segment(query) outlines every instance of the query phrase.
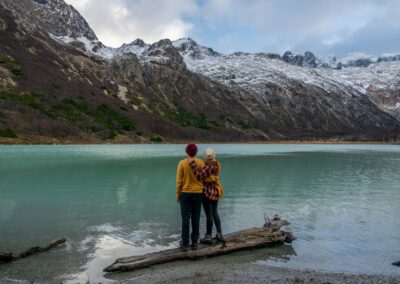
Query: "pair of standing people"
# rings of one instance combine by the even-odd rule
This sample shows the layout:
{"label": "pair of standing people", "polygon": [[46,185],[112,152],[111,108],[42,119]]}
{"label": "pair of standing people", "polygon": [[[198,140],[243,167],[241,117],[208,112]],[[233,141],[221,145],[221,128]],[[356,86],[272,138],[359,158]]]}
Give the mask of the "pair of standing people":
{"label": "pair of standing people", "polygon": [[[199,237],[199,227],[201,208],[202,204],[206,214],[207,220],[207,231],[205,237],[200,241],[204,243],[212,243],[212,232],[213,224],[215,223],[217,231],[216,237],[217,241],[223,241],[220,219],[218,213],[218,200],[222,198],[223,194],[223,190],[219,180],[219,176],[221,171],[221,165],[216,159],[215,151],[209,148],[205,151],[205,159],[204,161],[196,157],[199,148],[194,144],[187,144],[186,149],[187,157],[179,162],[177,170],[176,183],[176,198],[181,207],[182,227],[182,234],[181,247],[183,251],[189,250],[189,239],[191,239],[192,249],[197,249]],[[192,228],[192,232],[190,236],[190,222]]]}

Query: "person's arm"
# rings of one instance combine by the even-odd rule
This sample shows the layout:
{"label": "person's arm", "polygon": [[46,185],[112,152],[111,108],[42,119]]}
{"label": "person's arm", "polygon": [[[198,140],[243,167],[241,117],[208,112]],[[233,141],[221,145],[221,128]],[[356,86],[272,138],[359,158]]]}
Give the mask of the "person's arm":
{"label": "person's arm", "polygon": [[196,163],[193,159],[189,161],[189,165],[193,173],[199,181],[202,180],[201,171],[202,170],[198,168]]}
{"label": "person's arm", "polygon": [[203,169],[202,175],[205,182],[209,182],[213,183],[219,181],[220,166],[219,163],[217,165],[213,164],[209,165],[207,169]]}
{"label": "person's arm", "polygon": [[204,167],[201,172],[201,175],[203,179],[207,178],[213,175],[214,173],[214,167],[212,165],[208,165]]}
{"label": "person's arm", "polygon": [[179,163],[177,168],[176,181],[176,200],[179,204],[180,200],[180,195],[182,191],[183,181],[183,168],[181,164],[182,163]]}
{"label": "person's arm", "polygon": [[206,165],[201,169],[198,168],[194,160],[193,159],[190,163],[190,168],[191,166],[192,171],[195,175],[198,180],[202,180],[207,178],[213,175],[213,167],[209,165]]}
{"label": "person's arm", "polygon": [[207,177],[207,173],[211,172],[210,171],[210,167],[208,165],[204,166],[201,168],[197,167],[197,165],[195,161],[193,159],[190,163],[190,166],[192,171],[198,180],[200,181]]}

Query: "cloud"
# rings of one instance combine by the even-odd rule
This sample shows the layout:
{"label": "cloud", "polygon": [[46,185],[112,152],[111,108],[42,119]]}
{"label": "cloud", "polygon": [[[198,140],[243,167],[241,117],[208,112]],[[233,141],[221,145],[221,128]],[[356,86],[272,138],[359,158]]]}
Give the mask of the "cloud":
{"label": "cloud", "polygon": [[351,52],[362,51],[377,54],[385,52],[400,52],[400,1],[396,0],[151,0],[66,0],[77,8],[88,21],[102,41],[115,47],[139,37],[150,43],[163,38],[175,39],[189,35],[204,44],[223,52],[240,51],[254,52],[258,51],[277,52],[281,53],[288,49],[298,52],[310,50],[322,55],[336,52],[339,56]]}
{"label": "cloud", "polygon": [[[386,20],[380,23],[379,31],[399,24],[394,19],[400,18],[399,1],[371,0],[282,0],[250,0],[246,1],[236,0],[207,0],[204,6],[204,24],[209,25],[210,29],[223,25],[227,26],[231,30],[245,27],[249,30],[256,30],[260,38],[258,49],[268,49],[272,51],[282,52],[286,49],[301,51],[305,49],[317,49],[321,52],[325,53],[332,50],[335,45],[342,45],[344,41],[350,41],[358,32],[366,27],[370,27],[369,24],[381,18],[386,18],[390,13],[392,21]],[[373,32],[378,32],[375,28]]]}
{"label": "cloud", "polygon": [[107,45],[117,47],[125,43],[130,42],[137,38],[141,38],[146,41],[151,43],[163,38],[177,39],[187,35],[193,27],[193,24],[183,19],[196,12],[197,6],[195,0],[136,0],[132,1],[126,0],[66,0],[67,3],[72,5],[83,15],[95,32],[101,41]]}

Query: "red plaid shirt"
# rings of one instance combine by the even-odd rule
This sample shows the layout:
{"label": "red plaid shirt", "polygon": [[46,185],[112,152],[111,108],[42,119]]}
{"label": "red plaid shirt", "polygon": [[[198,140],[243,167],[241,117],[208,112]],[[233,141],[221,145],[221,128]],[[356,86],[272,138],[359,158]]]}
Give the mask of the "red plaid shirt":
{"label": "red plaid shirt", "polygon": [[218,185],[220,188],[219,180],[219,176],[218,178],[220,167],[217,161],[213,160],[214,161],[207,161],[205,167],[198,169],[196,164],[193,160],[190,164],[191,169],[196,176],[198,180],[203,180],[204,185],[204,189],[203,191],[206,197],[211,200],[217,200],[221,198],[218,189]]}

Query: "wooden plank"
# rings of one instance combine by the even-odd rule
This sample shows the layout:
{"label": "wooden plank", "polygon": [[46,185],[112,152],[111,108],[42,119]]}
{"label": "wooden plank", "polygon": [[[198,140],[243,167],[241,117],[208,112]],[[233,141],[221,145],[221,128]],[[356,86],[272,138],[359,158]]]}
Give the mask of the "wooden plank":
{"label": "wooden plank", "polygon": [[105,268],[103,272],[130,271],[177,260],[194,259],[213,257],[230,253],[242,250],[258,248],[276,244],[283,244],[285,241],[290,242],[294,239],[293,235],[280,230],[281,227],[290,224],[285,220],[275,219],[267,225],[261,228],[252,228],[233,233],[225,236],[225,242],[213,245],[199,244],[198,249],[185,252],[178,248],[170,249],[138,256],[126,257],[117,259],[113,264]]}

